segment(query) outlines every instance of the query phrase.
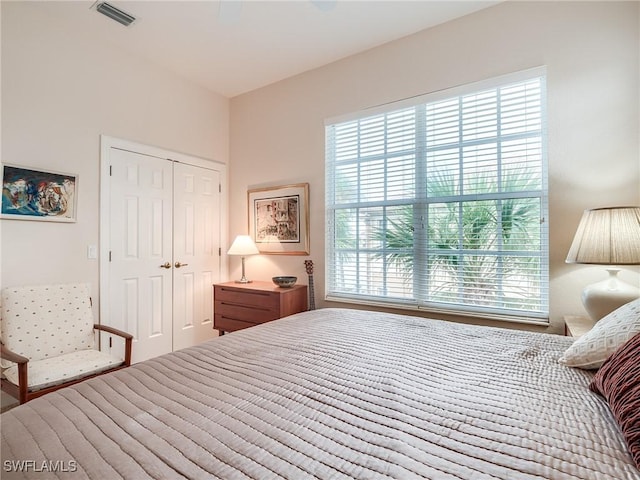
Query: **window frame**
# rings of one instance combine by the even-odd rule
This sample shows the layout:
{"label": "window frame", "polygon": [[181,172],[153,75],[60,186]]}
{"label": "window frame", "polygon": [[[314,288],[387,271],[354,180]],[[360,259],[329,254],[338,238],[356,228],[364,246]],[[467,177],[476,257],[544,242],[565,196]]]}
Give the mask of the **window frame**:
{"label": "window frame", "polygon": [[[325,277],[325,300],[399,309],[417,310],[461,316],[477,317],[536,324],[549,324],[549,246],[548,217],[548,181],[546,67],[537,67],[526,70],[411,98],[332,118],[326,120],[326,177],[325,263],[327,270]],[[336,291],[331,284],[335,267],[335,231],[334,218],[336,209],[334,176],[335,172],[333,144],[330,140],[330,128],[353,121],[366,119],[377,115],[394,113],[407,108],[423,108],[438,102],[530,80],[540,78],[540,99],[541,121],[540,135],[541,151],[540,169],[541,181],[540,189],[535,191],[505,192],[475,195],[478,200],[485,199],[500,202],[500,198],[538,198],[540,202],[540,247],[537,251],[540,260],[539,273],[541,311],[536,312],[525,310],[463,305],[454,305],[444,302],[433,302],[414,292],[413,298],[388,297]],[[432,200],[425,198],[418,200],[417,192],[413,198],[395,201],[384,200],[377,203],[384,208],[393,205],[419,205],[427,210],[430,203],[438,203],[441,199]],[[460,208],[470,199],[467,194],[454,195],[450,200],[460,202]],[[414,247],[412,251],[426,254],[430,249]],[[415,265],[427,265],[419,257],[413,256]],[[507,257],[501,249],[498,254],[492,253],[498,260]],[[416,157],[427,153],[417,151],[421,146],[415,145]],[[414,178],[414,185],[420,185],[420,179]],[[459,250],[461,255],[464,249],[461,244]],[[357,245],[355,251],[361,250]],[[465,180],[461,176],[460,183]],[[373,202],[367,205],[377,205]]]}

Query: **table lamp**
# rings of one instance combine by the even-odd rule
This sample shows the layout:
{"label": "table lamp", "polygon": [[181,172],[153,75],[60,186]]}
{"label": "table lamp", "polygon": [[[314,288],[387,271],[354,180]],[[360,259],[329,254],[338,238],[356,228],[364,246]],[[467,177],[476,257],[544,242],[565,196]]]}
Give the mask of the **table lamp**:
{"label": "table lamp", "polygon": [[[611,266],[640,264],[640,207],[611,207],[609,208],[585,209],[566,259],[568,263],[607,265]],[[640,288],[624,282],[617,277],[620,268],[606,268],[610,276],[605,280],[585,287],[582,294],[582,302],[590,317],[596,321],[621,306],[640,296]]]}
{"label": "table lamp", "polygon": [[245,256],[252,255],[260,253],[257,247],[249,235],[238,235],[229,249],[227,253],[229,255],[240,255],[242,264],[242,276],[240,280],[236,280],[236,283],[250,283],[252,282],[245,277]]}

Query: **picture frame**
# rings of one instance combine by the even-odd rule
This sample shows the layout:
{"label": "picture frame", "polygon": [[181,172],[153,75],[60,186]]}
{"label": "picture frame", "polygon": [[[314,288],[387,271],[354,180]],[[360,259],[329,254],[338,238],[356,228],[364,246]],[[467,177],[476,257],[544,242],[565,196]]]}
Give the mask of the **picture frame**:
{"label": "picture frame", "polygon": [[17,165],[4,164],[2,170],[2,199],[0,217],[6,219],[72,223],[76,222],[77,212],[77,201],[78,175]]}
{"label": "picture frame", "polygon": [[309,230],[309,183],[300,183],[288,185],[253,189],[248,190],[248,204],[249,234],[262,254],[296,255],[309,255],[310,251]]}

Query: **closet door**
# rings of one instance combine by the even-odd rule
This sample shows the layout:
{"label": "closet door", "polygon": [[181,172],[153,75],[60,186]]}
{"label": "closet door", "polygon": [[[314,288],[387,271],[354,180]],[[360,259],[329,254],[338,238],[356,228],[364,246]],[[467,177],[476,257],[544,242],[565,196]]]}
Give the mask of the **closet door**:
{"label": "closet door", "polygon": [[212,285],[219,281],[220,263],[219,247],[220,231],[220,175],[218,171],[180,163],[174,163],[174,185],[173,292],[173,350],[181,349],[215,337],[217,333],[213,328],[213,300]]}
{"label": "closet door", "polygon": [[172,162],[143,154],[112,148],[110,153],[111,171],[110,183],[109,228],[108,297],[101,300],[109,302],[109,316],[102,319],[103,323],[125,330],[133,335],[132,361],[136,362],[172,351],[173,346],[172,309],[172,290],[173,274],[172,251],[173,181]]}
{"label": "closet door", "polygon": [[[221,244],[224,206],[220,187],[224,181],[224,167],[213,162],[127,142],[108,139],[110,144],[104,146],[102,156],[101,207],[100,322],[130,332],[134,337],[132,361],[138,362],[199,343],[218,335],[213,328],[213,284],[221,280]],[[122,343],[115,338],[111,350],[114,355],[122,355]],[[103,349],[111,343],[107,334],[102,344]]]}

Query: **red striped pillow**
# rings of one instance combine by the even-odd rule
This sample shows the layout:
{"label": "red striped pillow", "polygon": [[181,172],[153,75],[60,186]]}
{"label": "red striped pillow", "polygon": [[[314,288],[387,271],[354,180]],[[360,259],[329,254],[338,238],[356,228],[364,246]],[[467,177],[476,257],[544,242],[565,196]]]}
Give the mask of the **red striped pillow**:
{"label": "red striped pillow", "polygon": [[640,470],[640,334],[636,334],[613,353],[605,362],[595,375],[590,385],[591,390],[603,396],[606,400],[625,438],[630,453]]}

